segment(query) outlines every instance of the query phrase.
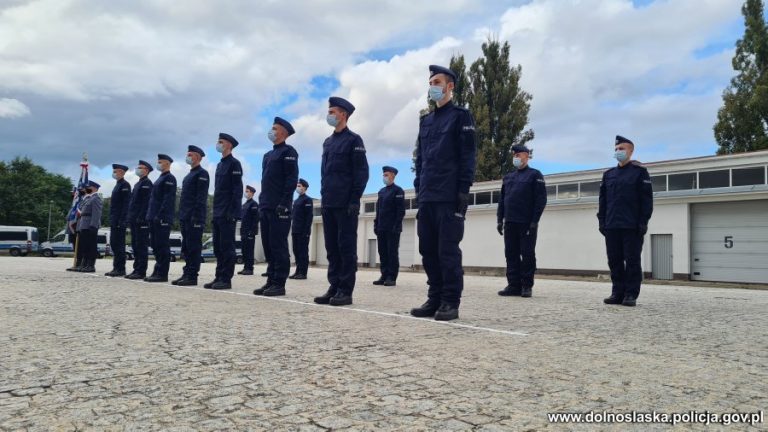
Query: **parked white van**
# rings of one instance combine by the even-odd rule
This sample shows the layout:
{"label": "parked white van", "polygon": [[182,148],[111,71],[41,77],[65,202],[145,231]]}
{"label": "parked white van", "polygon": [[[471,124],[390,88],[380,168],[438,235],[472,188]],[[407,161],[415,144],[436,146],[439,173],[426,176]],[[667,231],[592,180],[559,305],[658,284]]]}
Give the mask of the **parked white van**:
{"label": "parked white van", "polygon": [[[70,242],[70,237],[65,230],[61,230],[48,242],[43,242],[40,247],[41,254],[46,257],[53,257],[61,255],[70,255],[74,254],[74,250],[73,246]],[[102,257],[108,253],[108,243],[110,232],[109,228],[99,228],[97,236],[97,248],[99,256]]]}
{"label": "parked white van", "polygon": [[25,256],[30,253],[37,252],[39,249],[38,231],[36,227],[24,226],[0,226],[0,251],[7,251],[12,256]]}
{"label": "parked white van", "polygon": [[[182,236],[180,232],[172,231],[169,237],[169,241],[171,252],[171,262],[174,262],[178,259],[183,258],[181,253],[182,243]],[[130,245],[130,241],[127,241],[126,252],[126,256],[128,260],[134,260],[133,250]],[[148,256],[151,257],[153,256],[153,250],[151,246],[148,246]]]}

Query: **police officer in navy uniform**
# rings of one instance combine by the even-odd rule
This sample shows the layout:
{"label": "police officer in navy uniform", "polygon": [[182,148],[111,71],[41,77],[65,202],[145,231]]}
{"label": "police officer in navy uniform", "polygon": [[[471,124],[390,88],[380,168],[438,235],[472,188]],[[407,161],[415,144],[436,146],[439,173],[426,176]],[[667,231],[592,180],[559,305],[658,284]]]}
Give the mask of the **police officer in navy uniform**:
{"label": "police officer in navy uniform", "polygon": [[306,194],[309,184],[305,179],[299,179],[296,188],[299,197],[294,201],[292,213],[292,226],[291,230],[292,240],[292,249],[294,254],[296,265],[296,271],[288,278],[302,280],[307,279],[309,260],[309,243],[314,215],[313,199]]}
{"label": "police officer in navy uniform", "polygon": [[201,148],[189,144],[185,161],[191,167],[190,172],[183,178],[179,207],[179,217],[182,240],[182,252],[185,262],[182,276],[172,282],[173,285],[186,286],[197,286],[201,260],[202,242],[202,236],[206,224],[208,195],[210,180],[209,173],[201,165],[201,161],[205,154]]}
{"label": "police officer in navy uniform", "polygon": [[428,300],[421,306],[411,310],[411,315],[418,317],[433,317],[437,320],[452,320],[457,318],[463,286],[463,271],[459,244],[463,237],[465,217],[469,201],[469,190],[474,180],[476,156],[475,127],[473,117],[467,109],[455,105],[451,100],[456,78],[455,72],[444,67],[430,65],[429,98],[436,102],[437,109],[421,118],[416,152],[414,185],[418,201],[417,229],[423,266],[428,278]]}
{"label": "police officer in navy uniform", "polygon": [[246,202],[242,204],[241,213],[240,238],[241,236],[241,249],[245,268],[237,273],[243,275],[253,275],[255,239],[258,234],[259,226],[259,210],[258,203],[253,198],[255,192],[255,188],[246,184],[245,191]]}
{"label": "police officer in navy uniform", "polygon": [[124,178],[125,174],[128,170],[127,165],[117,164],[112,164],[113,172],[112,177],[117,181],[112,191],[110,202],[110,247],[114,256],[113,263],[113,269],[109,272],[105,273],[106,276],[114,277],[125,276],[126,250],[126,230],[128,223],[128,213],[131,196],[131,186]]}
{"label": "police officer in navy uniform", "polygon": [[290,271],[290,256],[288,246],[288,236],[291,224],[291,211],[293,200],[293,192],[298,180],[298,153],[293,147],[285,142],[287,138],[295,133],[293,126],[287,121],[279,117],[275,117],[272,128],[268,133],[268,138],[273,144],[273,148],[264,155],[262,163],[262,172],[261,191],[259,197],[259,209],[261,217],[261,238],[267,265],[267,283],[253,291],[254,295],[277,296],[285,295],[285,284]]}
{"label": "police officer in navy uniform", "polygon": [[333,134],[326,139],[323,145],[321,169],[321,197],[323,228],[328,261],[328,278],[330,286],[326,293],[314,299],[316,303],[337,306],[352,304],[352,294],[354,289],[357,266],[357,231],[361,197],[369,177],[369,168],[366,155],[366,151],[362,138],[347,127],[347,121],[356,108],[348,101],[339,97],[330,97],[326,121],[334,130]]}
{"label": "police officer in navy uniform", "polygon": [[605,237],[606,247],[612,283],[612,294],[603,301],[607,304],[621,304],[625,306],[635,306],[642,280],[641,253],[644,239],[653,210],[652,183],[647,169],[640,163],[631,159],[634,149],[633,141],[616,135],[614,156],[619,162],[617,166],[606,171],[603,176],[600,188],[598,220],[600,233]]}
{"label": "police officer in navy uniform", "polygon": [[174,160],[166,154],[158,154],[157,168],[161,173],[152,188],[147,218],[150,224],[150,240],[155,260],[155,265],[152,274],[143,280],[147,282],[167,282],[171,258],[170,241],[170,234],[175,215],[175,202],[177,190],[177,182],[175,177],[170,171],[171,164]]}
{"label": "police officer in navy uniform", "polygon": [[89,181],[86,187],[87,195],[84,197],[82,205],[79,210],[79,218],[77,224],[77,229],[80,239],[78,247],[79,249],[78,253],[83,256],[83,265],[77,271],[88,273],[95,273],[95,263],[98,256],[98,246],[97,242],[98,234],[98,230],[101,225],[103,203],[98,191],[100,186],[97,182]]}
{"label": "police officer in navy uniform", "polygon": [[399,270],[399,244],[405,210],[405,201],[403,189],[394,183],[399,170],[390,166],[383,166],[383,181],[385,185],[378,193],[378,198],[376,206],[376,216],[374,220],[374,233],[376,234],[380,263],[381,277],[372,283],[376,285],[395,286]]}
{"label": "police officer in navy uniform", "polygon": [[515,145],[513,149],[513,164],[516,170],[504,175],[497,213],[497,230],[504,238],[508,286],[497,294],[502,296],[512,296],[531,297],[536,267],[535,249],[539,222],[547,202],[546,188],[542,172],[528,166],[530,150],[523,145]]}
{"label": "police officer in navy uniform", "polygon": [[139,181],[133,186],[129,208],[128,220],[130,224],[131,236],[131,243],[134,257],[133,272],[125,277],[128,279],[145,279],[148,263],[148,250],[150,226],[147,220],[147,215],[152,187],[152,182],[147,176],[153,169],[149,163],[140,159],[134,173],[139,177]]}
{"label": "police officer in navy uniform", "polygon": [[243,170],[241,164],[232,154],[233,149],[239,144],[235,138],[225,133],[220,133],[216,146],[216,150],[223,155],[217,166],[215,176],[213,215],[213,239],[214,253],[217,259],[215,279],[203,286],[209,289],[231,289],[231,280],[234,274],[235,263],[236,259],[235,234],[236,223],[240,216],[243,186]]}

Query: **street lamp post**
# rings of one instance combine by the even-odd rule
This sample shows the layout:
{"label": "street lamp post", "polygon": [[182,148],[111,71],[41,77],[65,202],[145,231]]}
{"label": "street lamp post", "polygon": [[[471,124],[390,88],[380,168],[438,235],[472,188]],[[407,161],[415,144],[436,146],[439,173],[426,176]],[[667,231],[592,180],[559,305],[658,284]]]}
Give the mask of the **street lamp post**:
{"label": "street lamp post", "polygon": [[49,202],[49,214],[48,221],[47,238],[48,236],[47,241],[50,242],[50,238],[51,218],[51,213],[53,201],[51,199]]}

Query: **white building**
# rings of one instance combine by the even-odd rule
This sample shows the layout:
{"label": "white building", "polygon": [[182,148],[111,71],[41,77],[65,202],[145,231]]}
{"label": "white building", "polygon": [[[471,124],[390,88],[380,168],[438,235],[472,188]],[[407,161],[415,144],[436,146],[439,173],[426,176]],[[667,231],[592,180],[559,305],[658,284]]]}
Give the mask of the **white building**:
{"label": "white building", "polygon": [[[674,279],[762,283],[768,282],[768,150],[731,155],[702,157],[650,163],[646,164],[653,182],[654,196],[654,211],[645,240],[642,263],[647,276],[659,279]],[[540,223],[537,247],[537,265],[540,274],[575,274],[594,275],[608,272],[604,241],[598,231],[596,215],[600,180],[605,169],[546,175],[548,203]],[[501,180],[475,184],[472,189],[462,248],[464,267],[469,270],[499,271],[505,267],[503,239],[496,231],[496,212]],[[377,194],[364,195],[358,230],[358,258],[361,265],[376,266],[378,259],[373,224]],[[407,208],[400,245],[400,266],[417,268],[421,265],[415,223],[414,190],[406,191]],[[322,232],[322,220],[318,215],[315,219],[310,247],[310,260],[322,266],[327,263]],[[316,215],[321,214],[316,200]]]}

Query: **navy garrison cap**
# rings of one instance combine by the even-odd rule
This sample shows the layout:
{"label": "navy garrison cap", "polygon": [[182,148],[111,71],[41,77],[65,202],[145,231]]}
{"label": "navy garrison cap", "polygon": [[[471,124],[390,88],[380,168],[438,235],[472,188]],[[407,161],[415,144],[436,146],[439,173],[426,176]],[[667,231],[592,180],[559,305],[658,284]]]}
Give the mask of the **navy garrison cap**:
{"label": "navy garrison cap", "polygon": [[382,167],[383,173],[390,172],[396,175],[398,174],[398,170],[396,168],[389,166],[384,166]]}
{"label": "navy garrison cap", "polygon": [[291,124],[287,121],[286,120],[279,117],[275,117],[274,120],[274,124],[276,124],[280,125],[285,128],[288,133],[289,136],[294,134],[295,130]]}
{"label": "navy garrison cap", "polygon": [[120,169],[124,171],[128,171],[128,167],[126,165],[118,164],[112,164],[112,168],[115,169]]}
{"label": "navy garrison cap", "polygon": [[615,145],[618,145],[622,143],[626,143],[630,144],[634,146],[634,143],[630,140],[622,136],[618,135],[617,134],[615,141]]}
{"label": "navy garrison cap", "polygon": [[88,183],[88,187],[99,189],[101,187],[100,184],[97,183],[93,181],[89,181]]}
{"label": "navy garrison cap", "polygon": [[305,180],[301,178],[298,181],[298,183],[302,185],[303,187],[307,188],[309,187],[309,183]]}
{"label": "navy garrison cap", "polygon": [[251,192],[254,193],[256,192],[255,188],[249,185],[246,185],[246,189]]}
{"label": "navy garrison cap", "polygon": [[530,149],[523,145],[516,145],[512,147],[513,154],[514,153],[530,153]]}
{"label": "navy garrison cap", "polygon": [[435,65],[430,65],[429,68],[430,74],[430,78],[437,74],[444,74],[450,77],[452,81],[456,82],[456,74],[451,70],[447,68],[441,66]]}
{"label": "navy garrison cap", "polygon": [[329,97],[329,107],[338,107],[344,109],[350,116],[354,112],[355,108],[353,104],[346,100],[340,97]]}
{"label": "navy garrison cap", "polygon": [[227,141],[231,143],[234,149],[239,143],[235,138],[228,134],[224,133],[219,133],[219,139],[222,139]]}
{"label": "navy garrison cap", "polygon": [[143,160],[139,160],[138,164],[143,166],[146,168],[148,173],[152,171],[153,171],[152,165],[147,162]]}
{"label": "navy garrison cap", "polygon": [[204,151],[200,148],[196,146],[192,145],[189,145],[188,148],[188,152],[193,152],[197,153],[202,157],[206,156],[205,155]]}
{"label": "navy garrison cap", "polygon": [[173,159],[169,156],[165,154],[158,154],[158,160],[166,160],[171,163],[173,162]]}

